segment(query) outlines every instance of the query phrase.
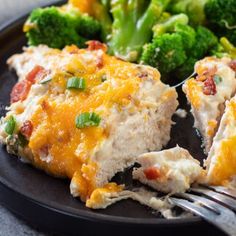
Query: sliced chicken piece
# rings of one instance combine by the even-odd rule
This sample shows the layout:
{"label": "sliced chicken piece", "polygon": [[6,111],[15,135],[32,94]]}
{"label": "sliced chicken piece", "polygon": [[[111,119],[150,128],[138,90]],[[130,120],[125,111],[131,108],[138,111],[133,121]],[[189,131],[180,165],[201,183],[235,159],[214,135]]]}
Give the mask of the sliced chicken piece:
{"label": "sliced chicken piece", "polygon": [[224,111],[225,106],[225,102],[231,98],[235,94],[236,90],[236,75],[235,71],[231,66],[231,59],[225,58],[220,59],[211,57],[208,57],[196,63],[195,67],[195,71],[197,74],[196,78],[193,78],[185,82],[183,86],[183,90],[187,96],[188,101],[191,106],[191,111],[194,117],[194,127],[198,129],[203,138],[203,145],[205,148],[206,153],[208,153],[212,144],[212,141],[218,128],[221,117]]}
{"label": "sliced chicken piece", "polygon": [[176,193],[185,192],[189,188],[191,184],[198,181],[204,177],[204,172],[200,165],[200,163],[190,155],[188,151],[178,146],[177,147],[163,151],[146,153],[141,155],[137,158],[137,162],[142,166],[140,168],[136,168],[133,172],[133,178],[139,180],[141,183],[146,184],[155,189],[162,192],[167,193]]}
{"label": "sliced chicken piece", "polygon": [[235,150],[236,144],[236,96],[226,103],[226,107],[225,112],[222,117],[218,131],[215,136],[213,142],[212,146],[207,159],[205,163],[208,172],[207,175],[207,183],[215,185],[228,185],[231,181],[235,181],[236,175],[236,148]]}

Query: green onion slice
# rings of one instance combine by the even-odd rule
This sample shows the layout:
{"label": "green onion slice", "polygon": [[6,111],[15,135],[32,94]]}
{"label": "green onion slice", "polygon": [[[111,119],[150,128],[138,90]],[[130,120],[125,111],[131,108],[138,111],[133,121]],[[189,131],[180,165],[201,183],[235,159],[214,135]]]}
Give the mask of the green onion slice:
{"label": "green onion slice", "polygon": [[43,84],[45,84],[53,79],[51,77],[47,77],[45,78],[38,83]]}
{"label": "green onion slice", "polygon": [[213,77],[215,83],[218,84],[221,82],[222,82],[222,78],[218,75],[214,75],[214,79]]}
{"label": "green onion slice", "polygon": [[75,121],[77,129],[78,128],[82,128],[94,126],[98,126],[100,124],[101,118],[96,113],[92,112],[86,112],[84,113],[83,113],[77,116]]}
{"label": "green onion slice", "polygon": [[6,122],[5,131],[7,134],[11,135],[13,134],[16,127],[16,122],[15,118],[11,115]]}
{"label": "green onion slice", "polygon": [[73,78],[69,78],[67,82],[67,89],[79,89],[84,90],[86,86],[85,79],[76,77],[71,77]]}

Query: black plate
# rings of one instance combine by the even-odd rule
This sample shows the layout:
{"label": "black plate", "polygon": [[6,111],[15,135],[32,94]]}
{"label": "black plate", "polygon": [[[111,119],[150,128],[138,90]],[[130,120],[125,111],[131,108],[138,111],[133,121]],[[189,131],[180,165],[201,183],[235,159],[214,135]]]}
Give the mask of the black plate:
{"label": "black plate", "polygon": [[[69,192],[69,181],[54,178],[28,165],[22,163],[15,157],[7,153],[5,147],[0,146],[0,200],[11,210],[29,222],[39,227],[53,232],[57,232],[69,234],[92,235],[96,234],[113,235],[129,235],[134,233],[137,235],[152,233],[160,233],[171,234],[180,232],[184,235],[194,231],[195,232],[213,233],[219,235],[219,232],[211,226],[204,222],[198,217],[191,217],[183,219],[165,220],[159,215],[155,214],[149,209],[131,200],[127,200],[116,204],[104,210],[94,211],[86,208],[83,203],[71,196]],[[17,80],[16,75],[8,70],[6,63],[7,58],[13,54],[21,51],[23,45],[26,45],[26,41],[21,29],[26,17],[22,17],[6,25],[0,29],[0,112],[1,116],[5,114],[5,106],[9,104],[9,94],[13,85]],[[202,161],[204,156],[200,147],[201,141],[192,127],[194,121],[189,113],[186,119],[173,117],[177,124],[172,128],[172,138],[167,147],[172,147],[177,144],[188,149],[192,155]],[[133,184],[128,174],[120,174],[114,179],[121,182],[127,180],[129,184]],[[186,99],[179,90],[179,98],[182,108],[189,109],[186,104]]]}

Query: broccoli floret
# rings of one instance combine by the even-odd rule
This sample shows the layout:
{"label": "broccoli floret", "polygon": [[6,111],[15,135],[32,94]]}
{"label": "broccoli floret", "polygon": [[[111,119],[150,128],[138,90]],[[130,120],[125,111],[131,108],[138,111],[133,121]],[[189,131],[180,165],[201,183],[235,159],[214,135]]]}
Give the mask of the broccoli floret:
{"label": "broccoli floret", "polygon": [[200,59],[204,57],[209,51],[217,45],[218,41],[217,37],[215,36],[213,32],[212,32],[208,29],[207,28],[202,26],[198,26],[196,30],[196,42],[191,50],[191,56],[195,58]]}
{"label": "broccoli floret", "polygon": [[111,37],[108,44],[110,48],[110,52],[116,56],[124,59],[130,61],[137,61],[142,50],[142,46],[150,41],[152,37],[152,28],[168,4],[170,0],[153,0],[149,1],[143,0],[131,0],[127,1],[123,0],[116,0],[111,2],[111,11],[113,18],[112,32]]}
{"label": "broccoli floret", "polygon": [[182,13],[184,13],[188,15],[190,22],[190,24],[195,26],[197,25],[201,25],[205,23],[206,18],[204,10],[205,5],[208,0],[172,0],[171,4],[169,6],[168,11],[175,14]]}
{"label": "broccoli floret", "polygon": [[167,78],[169,73],[170,73],[183,64],[187,59],[187,54],[191,54],[191,50],[195,43],[195,39],[196,35],[195,31],[192,27],[188,25],[188,17],[184,14],[179,14],[171,17],[167,17],[163,20],[161,20],[153,27],[154,35],[152,42],[148,44],[144,47],[141,59],[142,63],[150,65],[159,69],[162,74],[162,78]]}
{"label": "broccoli floret", "polygon": [[195,41],[195,32],[193,28],[188,25],[188,16],[185,14],[178,14],[171,16],[169,15],[163,19],[161,18],[158,22],[153,28],[153,36],[154,38],[161,35],[165,33],[175,32],[181,35],[184,42],[184,46],[186,50],[189,50],[193,45]]}
{"label": "broccoli floret", "polygon": [[142,63],[150,65],[156,68],[161,72],[164,77],[170,72],[179,66],[184,63],[184,62],[187,58],[184,48],[182,40],[182,38],[179,34],[175,33],[171,34],[167,33],[163,34],[163,35],[155,37],[150,44],[145,45],[142,55],[141,60]]}
{"label": "broccoli floret", "polygon": [[191,50],[194,45],[196,41],[196,33],[194,29],[191,26],[187,25],[180,24],[176,24],[175,27],[174,31],[180,35],[181,35],[184,48],[185,48],[186,52],[191,53]]}
{"label": "broccoli floret", "polygon": [[101,26],[101,37],[104,42],[107,42],[111,34],[112,28],[112,20],[110,14],[109,15],[110,9],[110,4],[111,4],[110,0],[103,0],[99,1],[97,0],[93,3],[92,8],[93,6],[93,14],[94,18],[98,20],[100,22]]}
{"label": "broccoli floret", "polygon": [[236,44],[236,1],[234,0],[208,0],[208,1],[205,6],[205,11],[209,25],[209,26],[213,31],[217,33],[218,36],[225,36],[234,44]]}
{"label": "broccoli floret", "polygon": [[[187,77],[192,74],[194,70],[194,66],[197,61],[201,59],[207,55],[211,54],[210,52],[215,48],[216,48],[218,44],[218,40],[216,36],[209,30],[206,28],[202,26],[198,26],[196,29],[196,34],[195,41],[191,48],[187,51],[187,55],[188,59],[178,68],[176,70],[174,73],[178,79],[183,79]],[[188,42],[184,42],[185,45]]]}
{"label": "broccoli floret", "polygon": [[236,59],[236,48],[226,37],[222,37],[220,40],[219,44],[211,51],[211,54],[216,56],[220,58],[225,56],[228,57],[233,58],[231,59]]}
{"label": "broccoli floret", "polygon": [[40,8],[33,10],[26,23],[25,22],[24,30],[28,39],[29,45],[34,45],[45,44],[53,48],[62,48],[66,45],[75,44],[82,47],[87,39],[97,39],[99,36],[101,28],[100,24],[98,22],[87,15],[83,15],[76,9],[71,9],[67,11],[63,11],[56,7],[50,7],[46,8]]}

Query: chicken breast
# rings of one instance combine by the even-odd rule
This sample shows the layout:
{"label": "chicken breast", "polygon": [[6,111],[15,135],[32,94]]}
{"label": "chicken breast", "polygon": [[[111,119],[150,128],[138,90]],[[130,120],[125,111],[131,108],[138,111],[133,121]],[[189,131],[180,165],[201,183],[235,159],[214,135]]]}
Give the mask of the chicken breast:
{"label": "chicken breast", "polygon": [[188,101],[191,106],[191,111],[194,117],[194,127],[199,130],[203,138],[203,144],[205,148],[206,153],[208,153],[212,144],[213,137],[214,137],[219,125],[219,122],[224,111],[225,105],[225,101],[229,100],[236,92],[236,75],[235,71],[231,67],[231,59],[227,58],[220,59],[211,57],[208,57],[196,63],[195,67],[195,71],[198,77],[187,80],[183,86],[183,90],[187,96]]}
{"label": "chicken breast", "polygon": [[[12,103],[6,116],[1,122],[0,131],[1,141],[7,145],[8,151],[15,154],[28,161],[38,168],[58,177],[66,177],[71,179],[70,189],[73,196],[78,197],[85,201],[89,198],[94,190],[106,186],[107,192],[114,192],[115,186],[108,184],[109,180],[118,172],[133,164],[137,155],[151,150],[159,150],[170,140],[171,118],[178,104],[176,90],[161,82],[159,72],[151,67],[132,64],[107,55],[105,45],[93,41],[89,43],[88,49],[79,49],[75,46],[69,46],[61,51],[43,46],[25,48],[23,53],[12,57],[8,60],[9,65],[16,70],[19,77],[19,81],[12,90],[11,97]],[[116,191],[120,191],[119,185]],[[15,128],[11,129],[13,123]]]}
{"label": "chicken breast", "polygon": [[207,168],[207,183],[215,185],[227,185],[231,180],[235,179],[236,175],[236,151],[235,147],[236,143],[236,96],[226,103],[226,108],[225,112],[222,117],[220,124],[219,129],[214,138],[212,146],[205,164]]}
{"label": "chicken breast", "polygon": [[137,162],[142,166],[133,170],[133,178],[138,180],[144,184],[146,184],[155,189],[162,192],[167,193],[177,193],[184,192],[189,189],[191,184],[200,180],[204,176],[204,172],[200,165],[200,163],[190,155],[188,151],[178,146],[177,147],[163,151],[146,153],[141,155],[137,158]]}

